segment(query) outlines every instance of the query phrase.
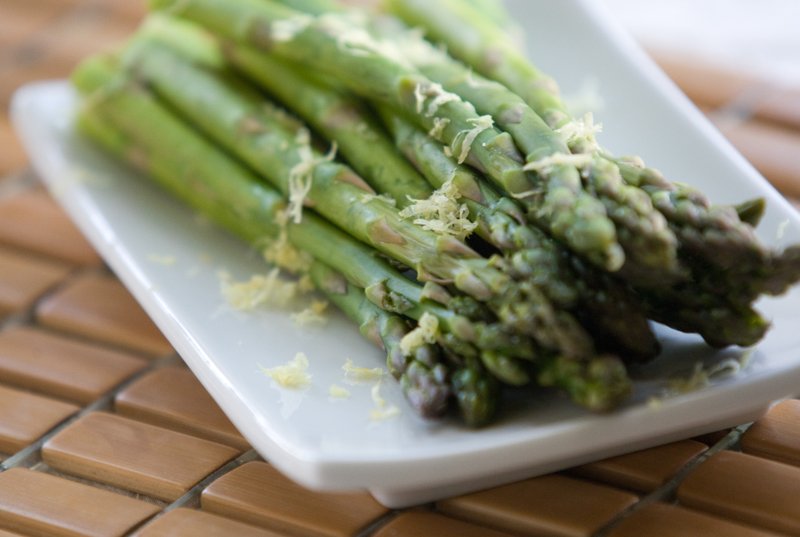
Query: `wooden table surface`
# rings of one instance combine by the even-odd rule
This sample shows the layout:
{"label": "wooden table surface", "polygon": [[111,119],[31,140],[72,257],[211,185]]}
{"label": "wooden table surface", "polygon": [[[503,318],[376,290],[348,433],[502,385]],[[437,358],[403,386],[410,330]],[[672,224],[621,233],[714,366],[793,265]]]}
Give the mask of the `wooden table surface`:
{"label": "wooden table surface", "polygon": [[[15,536],[371,536],[652,536],[734,536],[800,535],[800,400],[785,400],[754,424],[686,440],[485,491],[404,510],[387,510],[365,493],[323,494],[306,490],[288,481],[254,453],[132,298],[37,181],[11,129],[6,111],[13,90],[28,81],[64,77],[81,57],[121,40],[134,29],[145,7],[131,0],[3,0],[0,6],[0,236],[0,537]],[[800,92],[775,88],[740,74],[724,73],[673,58],[659,58],[663,66],[758,168],[788,196],[800,195]]]}

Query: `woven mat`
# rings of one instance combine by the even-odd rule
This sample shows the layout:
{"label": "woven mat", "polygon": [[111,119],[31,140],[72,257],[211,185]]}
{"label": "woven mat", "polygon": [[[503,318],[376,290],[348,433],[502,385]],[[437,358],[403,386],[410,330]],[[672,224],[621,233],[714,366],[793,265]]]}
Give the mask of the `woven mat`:
{"label": "woven mat", "polygon": [[[284,478],[252,450],[169,346],[164,338],[28,170],[26,160],[3,114],[0,124],[0,535],[52,536],[191,535],[265,536],[288,535],[333,536],[487,536],[520,535],[575,536],[800,535],[800,400],[784,401],[758,422],[461,497],[404,510],[387,510],[366,494],[324,494],[305,490]],[[138,22],[144,7],[128,0],[4,0],[0,10],[0,100],[6,110],[13,90],[26,81],[66,76],[80,57],[123,39]],[[741,76],[663,58],[661,63],[757,166],[787,195],[799,196],[800,98]]]}

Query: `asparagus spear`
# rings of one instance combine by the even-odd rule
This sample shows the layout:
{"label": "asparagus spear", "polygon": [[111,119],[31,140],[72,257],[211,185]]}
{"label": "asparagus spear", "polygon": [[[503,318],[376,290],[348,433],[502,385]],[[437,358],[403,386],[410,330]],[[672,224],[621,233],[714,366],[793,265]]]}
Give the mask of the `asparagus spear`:
{"label": "asparagus spear", "polygon": [[[570,152],[565,136],[553,131],[521,98],[500,84],[474,74],[472,70],[431,45],[415,32],[409,31],[393,19],[384,18],[375,23],[374,32],[382,36],[390,35],[423,75],[474,105],[478,113],[491,116],[497,125],[510,134],[519,149],[523,151],[526,163],[534,163],[551,156]],[[625,184],[618,171],[600,158],[588,162],[581,175],[587,183],[586,187],[604,204],[608,215],[616,226],[619,241],[625,252],[625,263],[622,273],[630,279],[651,283],[654,278],[660,283],[680,277],[677,262],[677,243],[662,214],[654,209],[648,197],[638,189]],[[335,2],[324,0],[305,1],[298,4],[292,0],[281,0],[282,4],[316,14],[341,11],[341,7]],[[497,10],[502,11],[502,6],[489,2]]]}
{"label": "asparagus spear", "polygon": [[416,199],[427,198],[432,193],[429,185],[396,151],[386,138],[379,125],[359,101],[344,93],[312,80],[297,69],[268,54],[241,46],[232,45],[225,48],[226,58],[235,66],[304,120],[327,139],[336,142],[340,153],[356,171],[376,190],[392,197],[399,208],[407,206],[412,198]]}
{"label": "asparagus spear", "polygon": [[387,0],[386,4],[391,12],[412,26],[423,28],[432,40],[446,44],[449,52],[488,78],[498,81],[518,95],[552,127],[557,128],[568,122],[571,118],[558,94],[558,88],[554,80],[543,73],[525,57],[508,37],[506,32],[488,19],[470,3],[457,0],[445,0],[434,2],[422,0]]}
{"label": "asparagus spear", "polygon": [[584,324],[609,351],[615,351],[627,359],[642,361],[653,357],[659,352],[659,345],[648,323],[644,310],[639,304],[636,296],[618,282],[580,261],[539,230],[522,225],[514,213],[514,205],[488,188],[472,170],[460,165],[442,152],[440,144],[386,107],[379,107],[380,113],[400,149],[417,167],[433,186],[438,188],[448,180],[456,180],[464,191],[481,193],[467,200],[470,210],[483,225],[477,228],[484,238],[506,254],[508,263],[521,274],[534,280],[561,307],[574,310]]}
{"label": "asparagus spear", "polygon": [[[122,78],[114,65],[99,57],[83,62],[73,75],[73,82],[88,97],[78,117],[78,127],[112,154],[151,176],[169,191],[225,228],[251,243],[257,243],[280,232],[275,218],[285,209],[286,202],[278,192],[265,185],[243,167],[198,135],[163,107],[144,89]],[[367,248],[309,213],[300,224],[290,225],[288,231],[292,244],[321,258],[346,276],[351,285],[363,287],[379,285],[387,290],[381,307],[391,309],[389,301],[406,304],[406,314],[417,318],[426,313],[437,316],[443,332],[458,340],[457,333],[472,331],[467,320],[443,308],[424,303],[423,288],[407,280]],[[398,334],[393,327],[399,321],[388,321],[386,327],[388,361],[394,374],[400,373],[412,396],[411,404],[420,409],[437,409],[442,396],[440,368],[432,367],[428,347],[423,346],[413,355],[427,367],[402,368],[409,363],[397,357],[395,342]],[[472,401],[471,405],[462,406],[465,422],[475,425],[486,423],[497,402],[483,400],[484,395],[496,397],[496,391],[474,386],[476,393],[454,394],[458,398]],[[431,376],[423,378],[426,370]]]}
{"label": "asparagus spear", "polygon": [[322,262],[316,261],[310,268],[309,274],[316,287],[320,291],[352,320],[358,325],[363,336],[385,349],[387,353],[387,364],[390,372],[400,383],[406,399],[421,416],[428,418],[439,417],[445,413],[450,396],[449,371],[438,355],[439,351],[436,346],[429,344],[418,346],[409,357],[402,350],[401,340],[411,331],[408,323],[399,316],[382,310],[367,300],[363,290],[352,285],[343,277]]}
{"label": "asparagus spear", "polygon": [[[560,275],[566,270],[548,239],[537,229],[532,229],[515,221],[522,217],[515,204],[497,195],[475,174],[443,154],[441,145],[426,136],[403,119],[392,113],[388,107],[381,106],[384,117],[393,116],[396,143],[406,146],[405,154],[414,163],[430,166],[439,161],[439,173],[425,173],[431,187],[439,189],[452,179],[458,191],[467,193],[471,198],[466,201],[472,215],[479,224],[478,233],[505,254],[509,265],[518,268],[521,276],[531,278],[547,292],[549,298],[565,308],[574,308],[577,283]],[[336,141],[341,149],[352,148],[346,155],[351,165],[369,175],[384,162],[392,171],[391,177],[402,179],[389,182],[374,180],[371,175],[364,176],[371,184],[401,202],[410,183],[420,192],[419,181],[425,181],[413,170],[406,174],[407,161],[401,160],[404,166],[395,165],[397,153],[386,148],[388,144],[383,134],[361,108],[338,92],[316,85],[287,64],[261,52],[242,46],[226,46],[226,56],[241,70],[300,114],[328,137]],[[631,299],[621,300],[625,294],[620,289],[610,294],[608,289],[600,288],[591,292],[583,292],[588,296],[615,296],[620,300],[615,303],[617,316],[602,315],[591,324],[605,326],[601,334],[605,341],[615,341],[612,347],[624,356],[639,359],[655,356],[659,347],[639,307],[634,307]],[[600,310],[597,299],[584,306],[597,314]],[[426,154],[412,155],[412,145]],[[583,322],[591,322],[587,315]],[[544,247],[550,251],[539,252]]]}
{"label": "asparagus spear", "polygon": [[[469,426],[478,427],[487,424],[497,412],[500,385],[495,378],[487,373],[480,361],[474,358],[461,359],[447,367],[436,356],[436,348],[430,345],[424,345],[417,348],[411,358],[401,351],[401,341],[408,333],[408,325],[398,316],[387,313],[366,300],[362,291],[353,286],[322,263],[316,262],[312,267],[310,273],[318,288],[355,322],[359,324],[363,334],[373,341],[377,339],[388,352],[387,362],[392,373],[400,382],[407,400],[423,417],[436,417],[444,413],[451,394],[455,394],[455,399],[462,417]],[[587,378],[581,382],[565,377],[553,385],[570,387],[577,401],[589,404],[582,386],[592,384],[592,377],[582,372]],[[614,400],[601,393],[596,399],[603,405],[613,404],[624,396],[624,392],[620,394],[613,394]],[[613,383],[617,390],[627,385],[627,378]],[[587,409],[605,410],[588,404]],[[619,367],[616,363],[608,367]]]}
{"label": "asparagus spear", "polygon": [[[704,194],[686,184],[668,182],[659,171],[644,166],[639,160],[616,158],[605,155],[616,163],[626,181],[637,186],[650,195],[655,205],[666,217],[678,237],[685,256],[698,260],[700,270],[695,270],[695,277],[700,278],[711,271],[714,282],[711,288],[733,291],[746,287],[750,290],[748,302],[764,293],[774,295],[781,294],[800,279],[799,246],[792,246],[781,252],[772,251],[758,239],[750,220],[754,218],[757,224],[763,211],[763,201],[756,200],[737,206],[712,205]],[[726,280],[730,282],[728,286],[720,287],[720,282]]]}
{"label": "asparagus spear", "polygon": [[[726,323],[715,332],[731,335],[728,344],[752,344],[761,337],[769,325],[753,311],[750,303],[762,294],[781,294],[800,279],[800,247],[792,246],[781,252],[770,251],[757,238],[750,224],[758,221],[763,204],[754,203],[755,214],[741,213],[738,207],[713,206],[703,194],[685,185],[669,182],[657,171],[644,165],[639,158],[615,158],[599,149],[600,155],[619,168],[623,180],[647,194],[655,207],[664,215],[678,240],[680,260],[690,271],[692,280],[678,284],[682,292],[644,281],[639,283],[654,316],[676,328],[698,332],[718,346],[726,343],[714,335],[713,322]],[[394,10],[408,21],[423,25],[434,38],[447,44],[451,52],[474,65],[486,75],[502,82],[521,95],[553,127],[559,127],[570,121],[556,88],[533,66],[527,62],[497,28],[493,28],[469,6],[448,0],[424,5],[416,0],[390,0]],[[492,62],[479,60],[487,49],[494,58]]]}
{"label": "asparagus spear", "polygon": [[153,6],[194,21],[227,38],[268,50],[276,56],[303,63],[309,68],[333,77],[356,93],[374,100],[385,102],[401,110],[426,130],[439,128],[441,140],[448,144],[454,153],[485,173],[506,192],[523,199],[530,217],[597,264],[615,271],[624,263],[624,254],[616,239],[614,225],[608,218],[602,203],[583,190],[578,172],[572,167],[555,164],[547,173],[547,181],[523,169],[521,159],[509,136],[490,126],[487,118],[478,115],[472,106],[420,74],[392,44],[374,39],[341,14],[327,14],[317,18],[290,9],[266,0],[192,0],[188,1],[154,0]]}
{"label": "asparagus spear", "polygon": [[[308,200],[322,214],[356,237],[395,259],[414,268],[421,279],[448,283],[487,304],[508,332],[525,334],[536,339],[539,344],[575,356],[587,355],[592,348],[579,345],[587,339],[580,325],[566,313],[556,311],[543,293],[530,282],[516,282],[462,243],[452,238],[425,231],[400,217],[396,209],[375,196],[353,172],[337,163],[316,159],[311,167]],[[309,161],[302,158],[303,150],[313,154],[306,144],[298,144],[298,134],[284,131],[272,121],[261,97],[239,84],[231,84],[210,72],[191,65],[165,48],[144,45],[140,54],[134,48],[131,61],[140,76],[145,76],[159,94],[226,147],[235,152],[290,196],[291,190],[290,180],[293,170]],[[249,133],[242,133],[242,124],[247,124]]]}
{"label": "asparagus spear", "polygon": [[[84,93],[92,92],[79,118],[81,128],[109,151],[151,175],[169,190],[228,229],[253,243],[277,233],[276,218],[285,208],[285,200],[276,192],[259,181],[248,171],[195,133],[160,105],[141,87],[123,79],[99,59],[84,62],[72,79]],[[409,281],[368,248],[333,228],[312,214],[307,214],[300,224],[289,224],[288,231],[292,244],[326,261],[354,286],[374,290],[364,295],[385,310],[401,309],[411,318],[419,319],[426,314],[437,317],[440,329],[439,339],[452,363],[451,386],[464,420],[473,427],[487,423],[497,407],[497,381],[487,373],[472,343],[498,348],[492,337],[504,337],[497,328],[474,322],[425,298],[432,296],[427,289]],[[441,396],[440,369],[431,366],[429,357],[419,358],[424,367],[405,368],[406,383],[416,408],[436,408]],[[607,387],[606,405],[616,404],[630,382],[625,378]],[[524,357],[528,352],[523,341],[511,341]],[[395,353],[388,357],[395,372],[400,371]],[[570,393],[579,382],[559,382]],[[434,376],[425,378],[426,371]],[[607,364],[611,369],[619,364]]]}
{"label": "asparagus spear", "polygon": [[[781,252],[771,252],[757,239],[746,217],[741,219],[734,207],[713,206],[702,193],[686,186],[668,182],[657,170],[644,166],[640,159],[616,158],[608,154],[601,155],[618,167],[625,182],[642,190],[649,196],[653,204],[665,217],[679,242],[683,259],[692,258],[701,260],[701,271],[693,270],[695,279],[711,269],[715,275],[715,288],[720,290],[719,279],[727,279],[731,284],[721,291],[724,295],[743,285],[752,287],[751,300],[762,293],[781,294],[800,279],[800,265],[796,246]],[[446,45],[450,53],[464,61],[489,78],[499,81],[519,95],[554,129],[570,123],[570,116],[553,82],[524,57],[503,29],[493,24],[469,3],[450,0],[427,2],[420,0],[388,0],[391,11],[410,24],[424,28],[431,38]]]}
{"label": "asparagus spear", "polygon": [[[592,125],[577,124],[578,132],[555,132],[518,96],[502,85],[473,73],[471,69],[428,43],[416,33],[400,28],[382,29],[388,26],[395,26],[391,21],[381,25],[382,33],[391,33],[410,54],[413,62],[425,76],[474,105],[478,113],[492,116],[497,125],[511,135],[515,143],[523,152],[528,166],[536,166],[558,155],[569,153],[568,143],[573,139],[593,137]],[[615,167],[599,157],[587,158],[577,165],[586,189],[602,202],[610,219],[614,222],[619,241],[625,252],[625,264],[620,272],[632,281],[653,279],[656,272],[659,283],[679,276],[677,261],[677,241],[662,214],[655,209],[647,195],[637,188],[627,185]],[[588,129],[589,133],[579,132]]]}
{"label": "asparagus spear", "polygon": [[[514,203],[497,195],[473,172],[457,164],[442,152],[442,146],[390,111],[389,107],[381,106],[382,114],[391,124],[397,143],[417,166],[428,166],[426,177],[433,188],[442,188],[448,180],[453,180],[459,192],[466,192],[471,198],[466,201],[472,215],[479,223],[478,233],[507,256],[509,265],[518,268],[521,276],[532,278],[547,292],[549,298],[565,308],[575,307],[576,287],[582,287],[586,297],[593,297],[583,306],[596,313],[613,306],[606,299],[600,309],[597,296],[615,296],[616,315],[600,315],[593,321],[584,314],[584,322],[605,327],[599,331],[605,342],[615,342],[610,347],[633,359],[646,359],[658,353],[658,345],[641,311],[617,285],[615,292],[603,287],[588,292],[588,287],[562,274],[571,272],[559,260],[553,244],[537,229],[532,229],[514,220],[522,217]],[[337,142],[342,150],[352,148],[346,155],[354,168],[363,170],[369,182],[402,203],[404,195],[413,197],[406,185],[412,184],[417,192],[422,192],[417,181],[425,181],[413,169],[407,174],[408,161],[400,160],[405,166],[395,165],[397,152],[387,149],[384,135],[354,102],[335,91],[316,85],[287,64],[250,48],[236,45],[226,47],[226,56],[237,66],[313,124],[315,128]],[[392,171],[391,178],[401,179],[387,182],[371,178],[383,161]]]}

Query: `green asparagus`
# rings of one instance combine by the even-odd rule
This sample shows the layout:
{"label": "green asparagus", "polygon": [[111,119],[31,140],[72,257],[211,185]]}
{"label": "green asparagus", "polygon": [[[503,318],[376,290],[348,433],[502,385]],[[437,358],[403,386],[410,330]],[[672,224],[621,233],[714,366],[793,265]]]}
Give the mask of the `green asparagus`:
{"label": "green asparagus", "polygon": [[401,158],[386,139],[379,125],[359,101],[334,89],[312,80],[290,65],[271,56],[245,47],[232,45],[226,48],[226,56],[232,64],[246,74],[326,138],[336,142],[340,153],[348,162],[374,189],[391,197],[399,207],[408,206],[410,198],[426,198],[432,193],[430,188],[405,159]]}
{"label": "green asparagus", "polygon": [[[532,282],[516,282],[460,241],[424,230],[400,217],[395,208],[376,196],[356,174],[340,164],[314,156],[307,142],[299,138],[303,130],[293,133],[284,131],[270,119],[271,113],[260,97],[240,84],[231,84],[210,72],[194,66],[163,48],[145,45],[133,48],[129,59],[138,75],[146,77],[160,95],[223,145],[261,172],[291,199],[292,192],[291,177],[298,168],[308,166],[307,202],[323,215],[359,239],[415,270],[419,279],[447,283],[486,303],[510,332],[522,333],[534,338],[542,346],[577,356],[585,355],[592,352],[580,325],[566,313],[555,311],[546,296]],[[247,124],[248,131],[243,133],[242,124]]]}
{"label": "green asparagus", "polygon": [[[257,243],[280,232],[275,220],[287,205],[281,194],[262,183],[246,169],[199,136],[151,97],[143,88],[123,78],[113,63],[101,58],[93,58],[84,62],[73,75],[73,82],[88,97],[77,119],[79,128],[113,154],[151,176],[175,195],[225,228],[251,243]],[[300,224],[291,224],[287,230],[294,245],[319,257],[345,274],[350,284],[363,287],[380,284],[395,296],[393,300],[415,305],[406,311],[407,316],[419,317],[425,313],[437,315],[443,328],[467,324],[467,320],[433,304],[423,304],[423,288],[407,280],[367,248],[338,231],[312,214],[308,214]],[[431,365],[429,346],[422,346],[416,355],[426,367],[409,369],[404,357],[398,357],[395,340],[399,334],[390,327],[399,321],[380,321],[386,324],[388,363],[393,374],[412,375],[404,382],[413,392],[412,403],[418,409],[438,409],[441,396],[441,369]],[[465,422],[478,426],[487,422],[491,416],[486,410],[496,408],[496,402],[482,400],[491,390],[481,389],[478,393],[454,395],[472,401],[464,410],[474,413],[464,415]],[[361,317],[373,312],[365,305]],[[426,369],[433,375],[426,379],[421,375]]]}
{"label": "green asparagus", "polygon": [[445,364],[438,355],[439,351],[436,346],[429,344],[418,346],[409,357],[403,352],[401,343],[403,339],[411,330],[408,323],[399,316],[382,310],[367,300],[362,289],[357,288],[322,262],[316,261],[310,268],[309,274],[317,289],[321,292],[353,321],[358,324],[363,335],[385,349],[387,353],[387,365],[392,375],[399,380],[405,396],[409,403],[421,416],[429,418],[438,417],[445,413],[450,396],[449,371]]}
{"label": "green asparagus", "polygon": [[480,192],[466,201],[470,210],[483,225],[478,227],[478,233],[507,255],[507,262],[523,277],[532,278],[548,295],[553,302],[567,309],[574,309],[590,331],[611,350],[631,360],[640,361],[654,357],[660,348],[647,321],[644,310],[637,302],[635,296],[617,281],[600,273],[593,267],[581,263],[539,230],[521,224],[521,217],[515,214],[515,205],[488,188],[473,171],[459,164],[443,153],[441,145],[401,117],[382,106],[381,114],[397,145],[434,187],[438,188],[448,180],[456,182],[464,192]]}
{"label": "green asparagus", "polygon": [[[649,197],[653,205],[665,218],[678,241],[679,260],[688,271],[689,280],[678,284],[683,293],[666,287],[660,282],[634,277],[656,318],[674,327],[703,334],[706,339],[716,339],[716,344],[752,344],[764,334],[769,324],[756,315],[749,304],[762,294],[781,294],[800,279],[800,265],[797,247],[793,246],[782,252],[769,251],[757,238],[746,214],[741,218],[737,207],[713,206],[703,194],[685,185],[669,182],[657,171],[647,167],[637,158],[615,158],[597,146],[596,154],[618,169],[620,177],[629,185],[638,189]],[[451,0],[429,3],[412,0],[390,0],[392,11],[411,24],[423,26],[432,39],[446,44],[450,52],[471,64],[480,72],[503,83],[518,94],[553,128],[562,128],[572,122],[554,84],[526,59],[504,35],[503,31],[486,20],[469,5]],[[719,339],[720,332],[738,336],[725,341]],[[579,144],[571,150],[585,151]],[[720,329],[714,331],[715,324],[724,323]],[[743,333],[737,330],[742,327],[749,327]]]}
{"label": "green asparagus", "polygon": [[154,7],[197,22],[223,37],[266,50],[279,57],[303,63],[309,68],[335,78],[359,95],[397,107],[428,131],[435,129],[454,154],[482,171],[505,191],[525,202],[531,218],[547,228],[556,236],[597,264],[612,270],[618,270],[624,262],[624,253],[617,241],[614,225],[609,219],[601,202],[583,190],[579,173],[575,168],[555,163],[548,171],[546,180],[524,170],[522,160],[509,135],[493,128],[491,118],[478,115],[473,106],[420,74],[392,43],[375,39],[344,14],[329,14],[313,17],[267,0],[154,0]]}
{"label": "green asparagus", "polygon": [[[131,42],[115,54],[84,61],[72,79],[84,97],[76,126],[110,153],[144,172],[185,202],[263,252],[265,259],[292,273],[341,309],[368,339],[385,351],[387,368],[398,381],[409,406],[425,418],[439,418],[455,407],[466,425],[481,426],[493,419],[509,385],[526,390],[556,387],[585,408],[603,412],[617,407],[632,391],[626,364],[652,358],[660,349],[649,322],[653,321],[701,335],[711,346],[752,345],[762,338],[770,325],[752,306],[762,294],[780,294],[800,278],[800,245],[773,252],[757,239],[754,229],[765,212],[762,198],[720,208],[689,186],[670,182],[636,157],[614,158],[597,143],[591,118],[572,119],[553,82],[523,57],[509,35],[510,19],[496,0],[387,0],[391,11],[405,22],[381,14],[352,11],[333,0],[150,0],[154,12]],[[422,27],[433,44],[404,24]]]}

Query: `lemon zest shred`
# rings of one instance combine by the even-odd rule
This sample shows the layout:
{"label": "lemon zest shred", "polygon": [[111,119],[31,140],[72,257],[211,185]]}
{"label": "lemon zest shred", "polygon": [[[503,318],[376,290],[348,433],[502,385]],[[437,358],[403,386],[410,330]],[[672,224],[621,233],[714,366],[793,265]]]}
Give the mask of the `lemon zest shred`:
{"label": "lemon zest shred", "polygon": [[320,325],[324,325],[328,322],[328,317],[324,315],[325,311],[328,306],[328,302],[323,300],[313,300],[308,307],[298,312],[291,314],[291,320],[300,326]]}
{"label": "lemon zest shred", "polygon": [[576,150],[581,154],[598,152],[600,148],[595,136],[602,131],[602,124],[598,123],[594,124],[593,113],[587,112],[581,119],[574,119],[564,124],[555,131],[564,143],[572,150]]}
{"label": "lemon zest shred", "polygon": [[396,416],[400,414],[400,409],[394,405],[389,405],[380,393],[381,383],[377,382],[371,389],[371,398],[375,404],[374,408],[370,410],[369,416],[371,421],[382,421]]}
{"label": "lemon zest shred", "polygon": [[582,153],[576,154],[557,153],[523,165],[523,170],[528,171],[535,171],[539,173],[547,173],[553,166],[562,165],[573,166],[577,168],[583,168],[589,165],[594,158],[592,154]]}
{"label": "lemon zest shred", "polygon": [[[414,95],[416,100],[416,107],[417,113],[424,113],[425,116],[430,118],[435,116],[440,107],[450,102],[461,102],[462,100],[458,95],[444,90],[441,84],[429,82],[416,84],[414,91]],[[427,99],[427,107],[424,105]]]}
{"label": "lemon zest shred", "polygon": [[280,270],[276,267],[266,274],[255,274],[245,281],[239,282],[234,281],[228,272],[222,271],[218,274],[220,280],[221,292],[229,304],[237,310],[250,311],[262,305],[270,305],[280,307],[285,307],[297,297],[298,286],[297,282],[280,279]]}
{"label": "lemon zest shred", "polygon": [[438,140],[442,136],[444,129],[448,126],[450,122],[450,118],[434,117],[433,120],[433,127],[429,130],[428,134],[429,136]]}
{"label": "lemon zest shred", "polygon": [[460,165],[468,158],[472,145],[477,137],[484,131],[494,126],[494,121],[490,115],[484,115],[477,118],[471,118],[466,121],[473,125],[473,129],[461,131],[455,137],[454,142],[461,140],[460,150],[457,161]]}
{"label": "lemon zest shred", "polygon": [[269,263],[293,273],[302,273],[308,271],[314,259],[306,252],[299,250],[292,245],[288,238],[288,234],[285,227],[282,227],[279,233],[278,238],[272,241],[263,249],[262,254],[263,258]]}
{"label": "lemon zest shred", "polygon": [[340,399],[345,399],[351,397],[351,392],[345,388],[335,384],[332,384],[329,388],[329,396],[333,398]]}
{"label": "lemon zest shred", "polygon": [[155,254],[147,254],[147,259],[153,263],[165,266],[174,266],[177,262],[177,258],[173,255],[169,255]]}
{"label": "lemon zest shred", "polygon": [[270,368],[260,367],[261,371],[283,388],[294,389],[299,389],[307,387],[311,382],[311,376],[308,372],[309,361],[306,355],[302,352],[298,352],[293,359],[285,364]]}
{"label": "lemon zest shred", "polygon": [[359,198],[362,203],[367,203],[373,201],[380,201],[390,206],[395,207],[397,203],[396,199],[386,194],[382,194],[364,193]]}
{"label": "lemon zest shred", "polygon": [[417,326],[405,335],[400,342],[400,349],[404,356],[410,356],[419,348],[426,344],[431,344],[436,342],[439,334],[439,322],[437,317],[426,312],[420,318]]}
{"label": "lemon zest shred", "polygon": [[412,203],[399,212],[401,218],[412,219],[415,224],[427,230],[440,234],[452,235],[462,240],[472,233],[477,228],[477,223],[469,220],[469,210],[466,204],[460,204],[461,193],[454,181],[450,179],[425,199],[408,198]]}
{"label": "lemon zest shred", "polygon": [[290,169],[288,182],[289,198],[288,212],[293,222],[298,225],[302,220],[302,211],[305,200],[313,185],[313,175],[316,168],[321,163],[334,161],[337,151],[337,143],[333,142],[327,154],[315,158],[310,143],[310,132],[305,128],[300,128],[297,133],[295,140],[298,146],[297,153],[300,161]]}
{"label": "lemon zest shred", "polygon": [[347,379],[354,382],[374,382],[379,381],[384,375],[384,371],[381,367],[373,368],[369,368],[356,366],[352,360],[353,359],[348,358],[342,368]]}

